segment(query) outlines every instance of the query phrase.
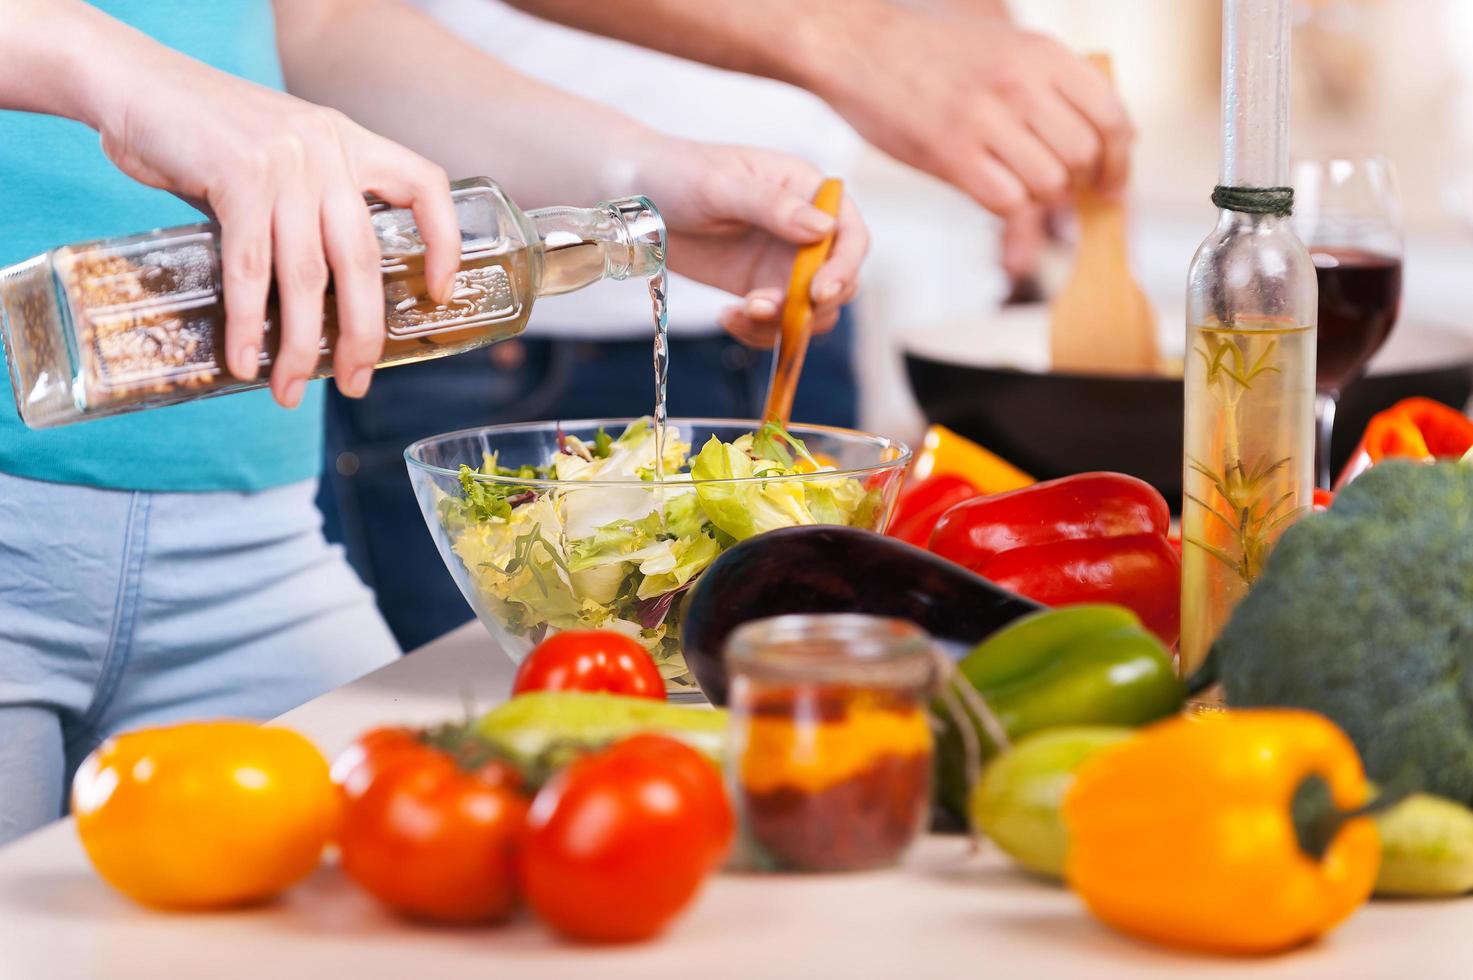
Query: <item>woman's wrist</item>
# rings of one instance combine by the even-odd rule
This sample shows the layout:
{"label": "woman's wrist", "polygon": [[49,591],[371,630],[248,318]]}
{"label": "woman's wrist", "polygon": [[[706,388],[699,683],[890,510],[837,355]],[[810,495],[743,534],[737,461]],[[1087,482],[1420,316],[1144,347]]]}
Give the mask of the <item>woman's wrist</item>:
{"label": "woman's wrist", "polygon": [[648,128],[638,121],[625,117],[610,120],[607,131],[599,135],[594,145],[598,145],[597,166],[593,178],[599,197],[607,199],[641,193],[657,200],[661,189],[671,173],[681,171],[680,163],[688,152],[689,141]]}

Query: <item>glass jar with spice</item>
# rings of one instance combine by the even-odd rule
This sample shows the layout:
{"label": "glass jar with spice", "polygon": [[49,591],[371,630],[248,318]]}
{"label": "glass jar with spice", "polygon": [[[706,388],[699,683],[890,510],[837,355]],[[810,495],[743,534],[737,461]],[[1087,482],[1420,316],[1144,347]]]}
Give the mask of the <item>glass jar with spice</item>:
{"label": "glass jar with spice", "polygon": [[858,615],[786,615],[745,624],[734,633],[726,647],[733,729],[731,780],[745,841],[756,865],[775,870],[843,872],[895,864],[924,827],[929,805],[933,741],[927,706],[934,675],[932,645],[924,631],[905,621]]}

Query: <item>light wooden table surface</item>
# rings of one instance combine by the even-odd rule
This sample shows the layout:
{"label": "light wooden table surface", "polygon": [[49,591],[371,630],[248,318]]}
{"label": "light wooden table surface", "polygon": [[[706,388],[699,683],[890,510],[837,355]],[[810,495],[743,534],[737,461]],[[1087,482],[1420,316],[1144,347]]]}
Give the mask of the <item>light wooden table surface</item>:
{"label": "light wooden table surface", "polygon": [[[1321,944],[1268,960],[1226,960],[1164,951],[1117,936],[1092,922],[1067,891],[1017,874],[994,852],[972,855],[962,840],[937,836],[924,839],[901,870],[844,876],[719,875],[663,939],[627,948],[589,949],[562,944],[526,917],[503,927],[467,930],[411,926],[381,911],[332,868],[325,868],[273,905],[231,913],[171,915],[145,911],[110,891],[89,869],[69,821],[63,821],[0,850],[0,980],[279,980],[349,980],[489,977],[498,980],[815,978],[923,980],[958,978],[1199,978],[1225,976],[1338,980],[1473,977],[1465,940],[1473,930],[1473,902],[1375,903]],[[509,687],[512,667],[474,623],[367,677],[296,709],[280,720],[310,735],[331,756],[364,729],[383,722],[434,722],[461,713],[465,693],[481,708],[495,703]]]}

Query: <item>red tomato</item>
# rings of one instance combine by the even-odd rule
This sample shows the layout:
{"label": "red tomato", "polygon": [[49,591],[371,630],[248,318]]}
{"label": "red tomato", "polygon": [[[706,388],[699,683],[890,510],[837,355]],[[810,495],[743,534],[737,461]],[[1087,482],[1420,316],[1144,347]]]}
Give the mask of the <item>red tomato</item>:
{"label": "red tomato", "polygon": [[733,840],[734,820],[719,773],[707,759],[681,742],[660,735],[640,735],[578,760],[544,786],[532,805],[521,865],[521,879],[527,901],[539,918],[566,937],[586,942],[625,942],[646,939],[658,933],[689,903],[705,879],[722,864]]}
{"label": "red tomato", "polygon": [[478,761],[468,770],[447,753],[403,729],[395,738],[380,730],[370,733],[340,758],[345,806],[338,838],[343,872],[387,906],[410,916],[441,922],[462,923],[493,921],[506,917],[516,905],[515,859],[526,829],[527,801],[515,789],[504,763]]}
{"label": "red tomato", "polygon": [[407,753],[416,754],[424,750],[424,744],[413,730],[402,727],[383,727],[368,731],[335,758],[331,767],[331,776],[346,801],[358,800],[391,761]]}
{"label": "red tomato", "polygon": [[603,692],[661,700],[665,700],[665,684],[653,660],[643,647],[626,635],[608,630],[582,630],[556,633],[535,647],[519,666],[512,690],[513,697],[534,690]]}

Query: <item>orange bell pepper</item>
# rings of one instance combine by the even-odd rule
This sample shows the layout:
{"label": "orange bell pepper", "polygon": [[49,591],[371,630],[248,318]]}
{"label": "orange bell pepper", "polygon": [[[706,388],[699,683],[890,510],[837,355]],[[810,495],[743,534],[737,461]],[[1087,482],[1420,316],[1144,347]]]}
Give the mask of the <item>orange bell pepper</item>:
{"label": "orange bell pepper", "polygon": [[1267,953],[1295,946],[1328,932],[1369,898],[1379,869],[1380,841],[1373,821],[1362,813],[1370,790],[1356,751],[1345,733],[1321,715],[1297,709],[1256,709],[1168,719],[1087,761],[1064,800],[1063,813],[1069,840],[1065,878],[1095,916],[1123,932],[1166,945],[1228,953]]}
{"label": "orange bell pepper", "polygon": [[1034,484],[1034,478],[978,444],[943,426],[931,425],[924,436],[922,447],[913,464],[911,478],[917,481],[943,475],[961,477],[973,485],[979,494],[1001,493]]}
{"label": "orange bell pepper", "polygon": [[1406,399],[1372,417],[1361,440],[1336,482],[1336,490],[1367,469],[1389,458],[1404,458],[1432,462],[1438,459],[1460,458],[1473,448],[1473,422],[1461,412],[1432,399],[1416,397]]}

